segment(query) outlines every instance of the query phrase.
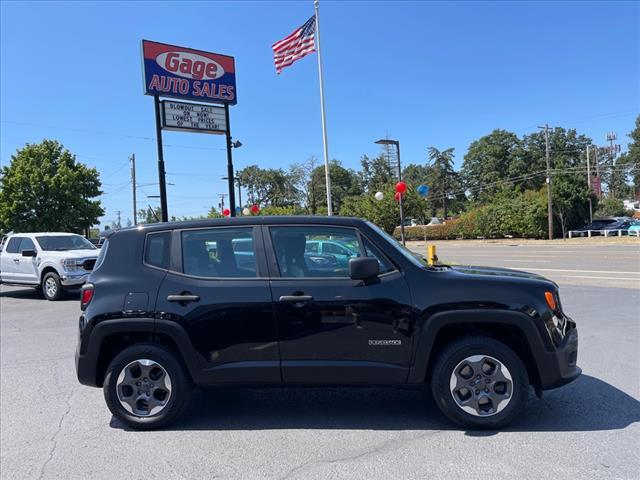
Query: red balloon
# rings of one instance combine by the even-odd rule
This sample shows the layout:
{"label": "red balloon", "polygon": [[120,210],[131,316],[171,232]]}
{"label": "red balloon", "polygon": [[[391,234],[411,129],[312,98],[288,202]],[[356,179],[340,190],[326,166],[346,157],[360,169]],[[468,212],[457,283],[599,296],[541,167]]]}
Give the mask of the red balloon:
{"label": "red balloon", "polygon": [[225,208],[222,213],[223,213],[224,216],[227,217],[230,215],[230,210]]}
{"label": "red balloon", "polygon": [[255,214],[257,214],[260,210],[259,206],[255,204],[251,206],[251,212]]}
{"label": "red balloon", "polygon": [[395,195],[395,200],[399,202],[402,196],[403,195],[399,192],[396,192]]}
{"label": "red balloon", "polygon": [[396,184],[396,192],[403,194],[407,191],[407,185],[405,182],[401,181]]}

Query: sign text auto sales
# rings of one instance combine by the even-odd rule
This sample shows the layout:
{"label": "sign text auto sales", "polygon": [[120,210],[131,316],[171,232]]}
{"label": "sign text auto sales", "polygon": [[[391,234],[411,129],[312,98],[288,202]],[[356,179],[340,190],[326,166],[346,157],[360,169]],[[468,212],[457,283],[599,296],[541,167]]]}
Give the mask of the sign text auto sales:
{"label": "sign text auto sales", "polygon": [[233,57],[143,40],[142,44],[143,54],[145,93],[151,95],[198,100],[202,102],[236,104],[235,63]]}

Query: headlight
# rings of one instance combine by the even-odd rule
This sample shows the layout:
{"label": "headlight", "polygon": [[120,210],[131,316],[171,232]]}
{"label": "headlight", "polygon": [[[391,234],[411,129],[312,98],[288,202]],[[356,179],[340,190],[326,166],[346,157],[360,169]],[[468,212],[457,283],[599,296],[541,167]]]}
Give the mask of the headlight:
{"label": "headlight", "polygon": [[63,268],[67,271],[73,271],[78,270],[82,268],[82,260],[80,259],[68,258],[69,259],[65,259],[61,260],[61,264]]}

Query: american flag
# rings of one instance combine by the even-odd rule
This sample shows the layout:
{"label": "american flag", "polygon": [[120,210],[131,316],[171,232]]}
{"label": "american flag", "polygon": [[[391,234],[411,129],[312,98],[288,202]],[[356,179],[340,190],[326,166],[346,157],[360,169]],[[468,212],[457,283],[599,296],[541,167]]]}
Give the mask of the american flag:
{"label": "american flag", "polygon": [[275,67],[278,74],[286,67],[291,65],[297,60],[311,53],[315,52],[315,29],[316,23],[314,15],[303,25],[288,36],[273,45]]}

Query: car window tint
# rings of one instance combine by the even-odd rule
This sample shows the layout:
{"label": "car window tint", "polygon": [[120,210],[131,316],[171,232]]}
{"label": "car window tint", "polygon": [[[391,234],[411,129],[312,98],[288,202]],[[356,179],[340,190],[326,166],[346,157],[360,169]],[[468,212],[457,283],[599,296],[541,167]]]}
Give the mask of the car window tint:
{"label": "car window tint", "polygon": [[367,257],[372,257],[377,259],[380,267],[380,274],[387,273],[395,270],[395,266],[366,238],[363,238],[363,244],[365,249],[365,253]]}
{"label": "car window tint", "polygon": [[147,235],[145,250],[145,263],[163,269],[168,269],[170,261],[170,252],[171,232],[160,232]]}
{"label": "car window tint", "polygon": [[12,237],[9,241],[6,247],[6,252],[9,253],[19,253],[19,246],[21,242],[22,238],[23,237]]}
{"label": "car window tint", "polygon": [[305,249],[306,252],[313,253],[318,253],[319,249],[319,242],[307,242]]}
{"label": "car window tint", "polygon": [[31,238],[27,237],[21,238],[21,242],[18,250],[21,252],[25,250],[36,250],[35,245]]}
{"label": "car window tint", "polygon": [[211,278],[228,278],[253,277],[257,276],[255,248],[252,235],[252,228],[214,228],[203,230],[191,230],[182,232],[183,273],[190,275]]}
{"label": "car window tint", "polygon": [[[358,236],[354,229],[326,226],[292,226],[290,227],[271,227],[270,231],[281,277],[349,277],[349,260],[358,256],[360,250]],[[324,253],[328,240],[339,248],[341,243],[350,247],[343,250],[351,254],[339,254]],[[323,253],[307,250],[307,244],[316,244],[323,240]]]}

